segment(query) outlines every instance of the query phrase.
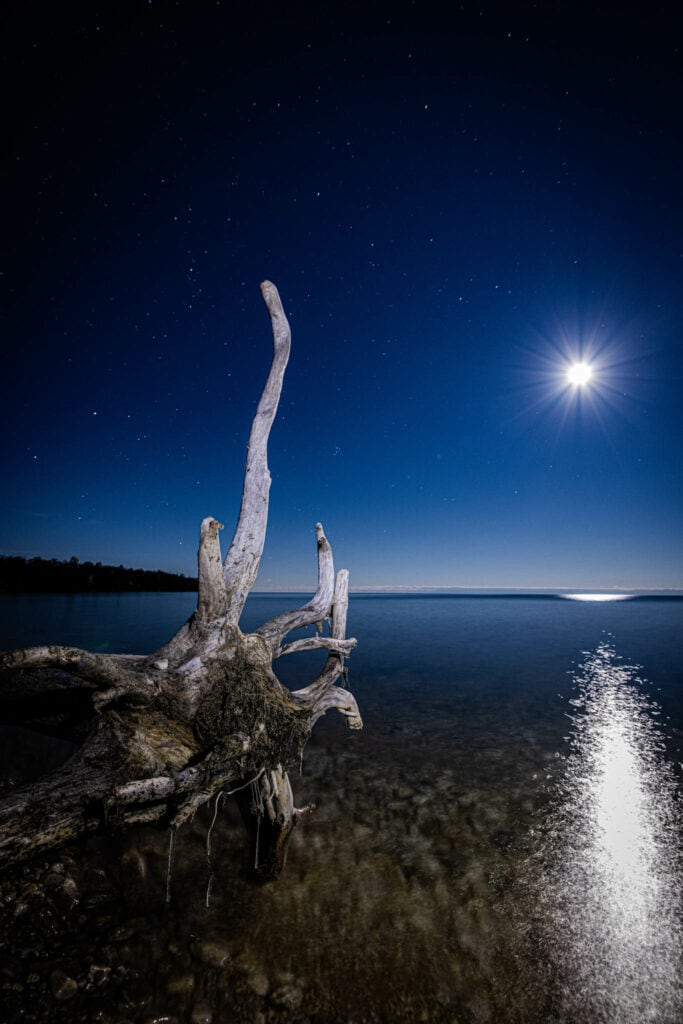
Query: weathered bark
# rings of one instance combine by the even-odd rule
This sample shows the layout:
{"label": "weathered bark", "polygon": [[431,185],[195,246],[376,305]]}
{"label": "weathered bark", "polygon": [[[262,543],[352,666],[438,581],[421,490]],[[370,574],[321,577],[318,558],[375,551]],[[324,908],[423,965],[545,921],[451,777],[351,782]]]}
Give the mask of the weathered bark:
{"label": "weathered bark", "polygon": [[[198,557],[198,595],[196,611],[163,648],[148,656],[102,655],[67,647],[43,646],[0,654],[0,701],[13,721],[59,733],[72,714],[81,722],[88,707],[90,724],[82,746],[58,771],[35,784],[10,792],[0,803],[0,863],[16,861],[98,829],[154,822],[176,831],[207,801],[225,791],[235,791],[253,840],[254,868],[260,878],[276,878],[284,865],[288,840],[296,821],[311,808],[296,809],[286,768],[299,758],[315,721],[329,709],[338,709],[352,729],[363,727],[354,697],[336,681],[345,676],[345,658],[357,641],[345,638],[349,575],[343,570],[335,577],[331,549],[320,523],[316,525],[318,552],[318,588],[308,604],[268,621],[251,634],[243,634],[238,624],[248,593],[255,582],[265,539],[270,483],[266,446],[277,408],[290,347],[290,331],[276,287],[267,281],[260,286],[273,326],[274,354],[270,372],[251,427],[240,514],[225,562],[221,558],[218,521],[209,515],[201,524]],[[277,681],[271,664],[276,657],[314,648],[329,654],[319,678],[304,688],[291,693]],[[319,634],[284,642],[291,630],[330,619],[330,636]],[[60,715],[59,702],[67,695],[69,707]]]}
{"label": "weathered bark", "polygon": [[273,284],[266,281],[261,284],[262,294],[270,315],[273,334],[274,352],[271,368],[250,431],[240,514],[231,545],[224,563],[224,576],[228,602],[228,619],[235,624],[239,620],[246,598],[256,578],[265,539],[271,478],[267,463],[267,441],[277,409],[290,350],[290,330],[277,290]]}

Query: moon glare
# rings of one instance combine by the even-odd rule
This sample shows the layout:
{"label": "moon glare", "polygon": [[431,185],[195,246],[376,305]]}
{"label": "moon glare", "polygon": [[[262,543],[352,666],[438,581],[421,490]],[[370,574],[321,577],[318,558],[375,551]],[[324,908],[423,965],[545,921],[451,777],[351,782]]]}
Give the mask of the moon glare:
{"label": "moon glare", "polygon": [[580,362],[571,365],[567,371],[567,377],[569,384],[576,386],[581,386],[586,384],[592,378],[592,369],[586,362]]}

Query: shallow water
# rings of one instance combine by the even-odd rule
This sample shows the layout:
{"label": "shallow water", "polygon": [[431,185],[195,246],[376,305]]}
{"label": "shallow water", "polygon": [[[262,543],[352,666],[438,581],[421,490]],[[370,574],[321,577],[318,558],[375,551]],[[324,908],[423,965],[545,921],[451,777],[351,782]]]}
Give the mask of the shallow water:
{"label": "shallow water", "polygon": [[[180,836],[166,905],[167,835],[142,829],[123,839],[94,840],[8,880],[5,939],[13,968],[7,1020],[193,1021],[306,1021],[591,1022],[676,1022],[683,1018],[681,987],[681,736],[683,732],[683,602],[642,600],[597,604],[548,599],[363,595],[351,597],[348,632],[360,639],[348,679],[366,722],[362,734],[347,732],[339,719],[321,722],[306,750],[300,778],[293,779],[298,804],[314,801],[318,809],[295,832],[283,881],[259,889],[245,879],[243,833],[229,799],[219,811],[210,839],[214,876],[208,907],[206,841],[214,809],[209,807]],[[64,641],[103,650],[147,651],[162,643],[192,609],[192,594],[7,598],[4,645]],[[254,595],[246,609],[244,627],[250,629],[289,605],[283,595]],[[321,658],[302,654],[276,664],[284,683],[300,685],[314,675]]]}

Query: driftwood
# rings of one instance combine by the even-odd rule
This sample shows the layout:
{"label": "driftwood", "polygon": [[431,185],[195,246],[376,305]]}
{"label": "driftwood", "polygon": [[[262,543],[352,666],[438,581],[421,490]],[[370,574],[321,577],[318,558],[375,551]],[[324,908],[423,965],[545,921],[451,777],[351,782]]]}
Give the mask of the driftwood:
{"label": "driftwood", "polygon": [[[266,445],[276,412],[290,349],[290,331],[276,287],[267,281],[260,286],[271,319],[274,342],[273,362],[251,427],[240,512],[233,539],[224,561],[221,557],[218,520],[208,516],[201,524],[198,557],[198,595],[196,611],[164,647],[148,656],[106,655],[60,646],[29,647],[0,655],[0,698],[7,720],[57,732],[80,727],[83,743],[62,767],[42,780],[11,792],[0,801],[0,863],[15,862],[99,829],[155,823],[171,829],[171,836],[209,800],[220,793],[236,792],[255,847],[253,862],[263,879],[277,878],[284,864],[288,839],[297,819],[310,808],[296,809],[287,770],[300,755],[315,722],[330,708],[341,712],[352,729],[363,727],[356,702],[345,686],[345,658],[357,641],[345,638],[349,575],[344,569],[335,576],[331,549],[321,525],[317,524],[318,587],[309,603],[266,622],[250,635],[241,632],[238,621],[256,577],[266,534],[270,481]],[[322,673],[306,687],[291,692],[276,679],[271,663],[279,657],[314,648],[328,651]],[[291,631],[328,620],[330,631],[287,641]]]}

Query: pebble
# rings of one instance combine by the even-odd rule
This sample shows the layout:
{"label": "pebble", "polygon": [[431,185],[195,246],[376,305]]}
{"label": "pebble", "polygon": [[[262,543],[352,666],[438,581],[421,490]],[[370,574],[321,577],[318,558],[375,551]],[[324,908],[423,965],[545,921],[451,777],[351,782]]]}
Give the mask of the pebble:
{"label": "pebble", "polygon": [[102,964],[92,963],[89,968],[88,975],[89,981],[91,985],[98,985],[107,980],[111,972],[111,967]]}
{"label": "pebble", "polygon": [[214,967],[222,968],[229,964],[232,958],[231,948],[228,945],[215,940],[210,940],[206,939],[196,943],[191,948],[194,955],[204,963]]}
{"label": "pebble", "polygon": [[67,875],[63,878],[60,889],[62,893],[74,904],[79,903],[80,896],[76,882],[71,876]]}
{"label": "pebble", "polygon": [[374,830],[365,825],[359,824],[354,824],[353,831],[354,840],[362,844],[362,843],[367,842],[374,833]]}
{"label": "pebble", "polygon": [[273,991],[271,997],[271,1001],[274,1005],[287,1010],[296,1010],[301,1004],[303,1000],[303,993],[301,989],[297,984],[292,982],[283,984]]}
{"label": "pebble", "polygon": [[60,1001],[64,1001],[73,997],[78,990],[78,985],[75,979],[66,974],[60,970],[54,970],[50,976],[50,986],[53,996]]}
{"label": "pebble", "polygon": [[146,927],[147,922],[144,918],[138,917],[125,922],[114,929],[111,934],[111,940],[117,942],[125,941],[135,935]]}
{"label": "pebble", "polygon": [[193,974],[189,973],[185,973],[177,976],[169,981],[167,985],[167,994],[187,994],[193,992],[195,985],[195,978]]}
{"label": "pebble", "polygon": [[268,993],[270,986],[269,980],[264,971],[259,969],[251,970],[247,977],[247,983],[254,993],[260,996],[264,996]]}

